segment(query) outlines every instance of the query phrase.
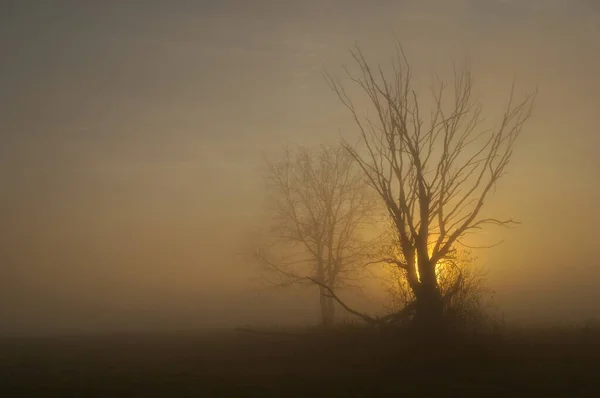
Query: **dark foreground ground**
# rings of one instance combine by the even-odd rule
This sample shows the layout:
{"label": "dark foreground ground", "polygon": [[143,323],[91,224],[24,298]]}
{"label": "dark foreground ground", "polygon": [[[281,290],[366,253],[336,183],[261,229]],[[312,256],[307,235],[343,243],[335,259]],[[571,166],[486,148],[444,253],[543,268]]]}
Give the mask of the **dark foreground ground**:
{"label": "dark foreground ground", "polygon": [[265,335],[237,332],[194,334],[115,335],[7,340],[0,342],[0,397],[220,397],[372,397],[376,396],[455,397],[475,396],[536,397],[600,397],[600,334],[579,331],[566,333],[551,332],[447,342],[428,349],[416,342],[408,343],[405,338],[362,332],[314,333],[302,337]]}

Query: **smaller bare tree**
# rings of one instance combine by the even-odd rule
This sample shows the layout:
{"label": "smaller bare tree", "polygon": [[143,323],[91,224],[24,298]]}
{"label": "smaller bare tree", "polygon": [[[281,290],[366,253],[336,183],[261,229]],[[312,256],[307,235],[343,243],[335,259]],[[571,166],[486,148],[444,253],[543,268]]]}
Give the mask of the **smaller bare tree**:
{"label": "smaller bare tree", "polygon": [[348,151],[342,147],[322,147],[317,150],[299,146],[294,151],[286,149],[282,157],[274,161],[266,159],[266,177],[269,192],[268,209],[272,218],[267,233],[267,242],[255,252],[255,257],[267,272],[264,276],[268,281],[279,286],[300,283],[315,284],[319,286],[320,307],[322,324],[331,324],[335,318],[335,303],[331,293],[342,286],[357,286],[356,272],[366,260],[375,241],[367,239],[369,225],[374,218],[376,202],[369,189],[363,174]]}

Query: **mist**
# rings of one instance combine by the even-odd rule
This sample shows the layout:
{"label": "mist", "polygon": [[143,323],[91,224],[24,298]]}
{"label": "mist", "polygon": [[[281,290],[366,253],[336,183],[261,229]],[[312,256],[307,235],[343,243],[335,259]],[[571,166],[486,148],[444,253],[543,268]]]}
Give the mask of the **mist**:
{"label": "mist", "polygon": [[600,113],[600,39],[600,5],[592,1],[473,1],[361,1],[248,2],[234,1],[102,2],[98,1],[4,2],[0,9],[0,219],[0,333],[7,335],[135,330],[173,330],[234,327],[239,325],[316,324],[317,301],[308,289],[265,290],[256,266],[247,259],[253,232],[264,222],[262,153],[276,153],[286,144],[317,145],[356,135],[356,127],[323,79],[323,71],[338,75],[351,60],[348,51],[357,41],[370,59],[386,63],[397,36],[423,82],[432,71],[448,72],[453,62],[471,64],[477,91],[491,117],[500,111],[514,77],[519,90],[539,89],[534,115],[517,144],[508,172],[487,204],[486,211],[523,222],[511,230],[490,228],[477,235],[475,244],[501,244],[475,253],[495,293],[495,303],[507,319],[525,323],[570,323],[583,321],[600,314],[600,264],[597,253],[600,193]]}

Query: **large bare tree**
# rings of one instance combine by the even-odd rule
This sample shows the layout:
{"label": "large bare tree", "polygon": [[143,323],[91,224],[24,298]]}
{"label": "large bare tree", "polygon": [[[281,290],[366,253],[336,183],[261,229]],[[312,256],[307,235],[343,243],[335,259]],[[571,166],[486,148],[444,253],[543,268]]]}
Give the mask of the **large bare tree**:
{"label": "large bare tree", "polygon": [[438,268],[442,262],[453,257],[455,249],[465,235],[490,224],[506,226],[516,222],[511,219],[501,219],[482,216],[481,211],[492,189],[504,174],[511,159],[515,143],[526,121],[530,118],[535,94],[530,94],[519,100],[515,100],[514,83],[509,90],[509,97],[498,124],[489,128],[483,125],[482,104],[473,95],[472,77],[468,68],[463,72],[454,71],[452,84],[447,85],[439,77],[434,77],[429,96],[422,96],[413,88],[411,67],[400,45],[387,73],[380,65],[371,65],[358,47],[350,52],[358,68],[358,73],[348,73],[349,80],[368,100],[368,109],[358,106],[342,81],[328,75],[328,81],[342,103],[349,111],[360,133],[360,147],[344,143],[345,147],[359,166],[385,205],[393,226],[397,250],[383,261],[392,263],[402,271],[414,296],[414,322],[426,328],[438,328],[444,317],[444,297],[441,291]]}
{"label": "large bare tree", "polygon": [[341,146],[312,149],[299,146],[294,150],[286,149],[282,157],[275,160],[266,160],[266,174],[269,196],[268,207],[272,216],[267,237],[269,242],[256,251],[256,257],[268,272],[266,278],[277,284],[308,283],[318,285],[322,324],[334,323],[335,313],[334,299],[330,293],[342,286],[352,285],[355,281],[355,274],[366,260],[375,241],[367,237],[373,234],[368,229],[373,220],[376,202],[363,174],[348,151]]}

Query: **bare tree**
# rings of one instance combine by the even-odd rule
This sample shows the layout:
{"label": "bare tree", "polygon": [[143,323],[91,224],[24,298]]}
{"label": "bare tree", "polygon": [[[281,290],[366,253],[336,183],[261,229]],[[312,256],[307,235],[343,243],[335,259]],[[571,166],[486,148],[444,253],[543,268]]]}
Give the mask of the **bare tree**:
{"label": "bare tree", "polygon": [[[473,98],[471,72],[454,72],[454,83],[449,87],[439,78],[434,78],[428,103],[418,95],[411,81],[411,68],[402,49],[399,45],[390,72],[386,74],[381,66],[371,66],[357,46],[351,53],[360,72],[355,76],[348,72],[349,79],[368,99],[369,109],[361,112],[340,80],[327,75],[328,81],[342,103],[350,112],[359,130],[362,148],[343,143],[384,203],[392,223],[397,244],[397,252],[383,260],[394,264],[403,272],[415,298],[415,324],[431,329],[438,329],[443,321],[444,301],[437,270],[443,261],[452,257],[456,246],[464,236],[489,224],[507,226],[516,222],[511,219],[504,220],[480,216],[481,210],[492,189],[505,173],[513,152],[514,145],[525,123],[531,116],[535,93],[519,101],[514,99],[514,82],[499,124],[491,129],[483,128],[482,107],[479,101]],[[424,108],[429,105],[431,109],[427,112]]]}
{"label": "bare tree", "polygon": [[268,272],[267,278],[280,286],[295,283],[316,283],[319,287],[321,318],[324,325],[334,322],[335,308],[332,294],[338,287],[351,285],[356,281],[355,273],[366,260],[374,241],[366,238],[369,232],[366,228],[373,219],[376,201],[362,173],[349,153],[341,146],[320,148],[316,151],[305,147],[299,147],[294,151],[286,149],[282,158],[275,161],[266,160],[268,188],[270,193],[269,208],[273,216],[268,235],[271,241],[254,254]]}

